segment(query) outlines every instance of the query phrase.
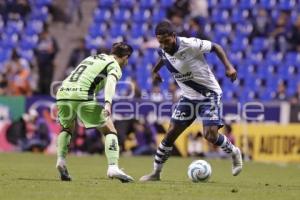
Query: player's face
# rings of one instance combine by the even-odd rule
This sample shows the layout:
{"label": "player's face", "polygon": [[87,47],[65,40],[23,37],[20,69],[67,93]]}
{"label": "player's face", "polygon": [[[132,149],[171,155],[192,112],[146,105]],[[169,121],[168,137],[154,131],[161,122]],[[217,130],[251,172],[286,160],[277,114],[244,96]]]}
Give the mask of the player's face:
{"label": "player's face", "polygon": [[128,62],[129,56],[123,56],[122,59],[122,63],[120,63],[121,67],[123,67],[128,64]]}
{"label": "player's face", "polygon": [[176,44],[176,39],[175,35],[158,35],[156,36],[161,48],[166,52],[170,54],[172,54],[175,48]]}

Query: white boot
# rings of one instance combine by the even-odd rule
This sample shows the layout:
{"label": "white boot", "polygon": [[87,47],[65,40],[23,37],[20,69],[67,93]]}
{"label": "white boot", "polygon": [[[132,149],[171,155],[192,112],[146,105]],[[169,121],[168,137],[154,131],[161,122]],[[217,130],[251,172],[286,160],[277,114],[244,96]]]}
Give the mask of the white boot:
{"label": "white boot", "polygon": [[119,168],[117,165],[109,165],[107,172],[107,176],[112,179],[114,178],[118,179],[122,182],[124,183],[129,182],[131,182],[135,180],[130,176],[126,174],[120,169]]}
{"label": "white boot", "polygon": [[71,181],[72,179],[68,172],[66,165],[66,163],[65,159],[59,158],[58,157],[56,167],[60,175],[60,179],[63,181]]}
{"label": "white boot", "polygon": [[242,158],[242,156],[239,148],[237,147],[236,147],[233,152],[232,157],[232,172],[233,176],[237,176],[242,170],[243,163]]}

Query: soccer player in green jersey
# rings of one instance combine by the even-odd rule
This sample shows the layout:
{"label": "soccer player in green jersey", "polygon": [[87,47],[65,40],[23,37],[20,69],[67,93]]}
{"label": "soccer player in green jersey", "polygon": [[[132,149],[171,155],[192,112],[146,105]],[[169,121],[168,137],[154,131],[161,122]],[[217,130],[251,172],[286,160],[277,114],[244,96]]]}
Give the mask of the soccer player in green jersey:
{"label": "soccer player in green jersey", "polygon": [[[121,78],[122,74],[121,68],[127,64],[129,58],[133,51],[132,47],[127,44],[121,42],[113,44],[110,55],[102,54],[87,57],[81,62],[63,82],[56,95],[58,111],[58,116],[62,129],[59,135],[57,143],[57,162],[56,167],[59,171],[61,180],[66,181],[72,181],[66,166],[66,157],[72,134],[75,121],[77,117],[80,119],[86,128],[95,128],[105,135],[105,152],[108,162],[107,176],[110,178],[116,178],[123,182],[128,182],[133,181],[132,177],[126,174],[118,167],[119,151],[117,132],[111,118],[111,105],[112,99],[115,93],[116,82]],[[96,100],[96,94],[104,88],[105,102],[104,107],[100,105]]]}

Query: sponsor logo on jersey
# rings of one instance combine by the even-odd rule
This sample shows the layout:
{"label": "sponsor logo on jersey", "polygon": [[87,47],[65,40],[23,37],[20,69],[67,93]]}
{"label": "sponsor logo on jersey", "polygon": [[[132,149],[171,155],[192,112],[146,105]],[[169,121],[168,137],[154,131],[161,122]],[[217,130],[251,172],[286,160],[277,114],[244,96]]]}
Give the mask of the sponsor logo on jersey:
{"label": "sponsor logo on jersey", "polygon": [[175,80],[182,82],[193,79],[193,75],[192,72],[188,72],[184,74],[178,73],[173,73],[173,76]]}
{"label": "sponsor logo on jersey", "polygon": [[66,91],[68,92],[81,91],[79,92],[84,91],[82,88],[78,88],[68,87],[62,87],[61,86],[60,91]]}

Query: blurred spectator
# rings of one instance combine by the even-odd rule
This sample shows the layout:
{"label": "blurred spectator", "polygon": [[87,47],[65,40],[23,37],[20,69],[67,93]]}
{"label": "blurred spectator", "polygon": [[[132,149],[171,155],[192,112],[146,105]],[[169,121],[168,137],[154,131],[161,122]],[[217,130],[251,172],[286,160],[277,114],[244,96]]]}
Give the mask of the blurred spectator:
{"label": "blurred spectator", "polygon": [[15,121],[8,127],[6,135],[7,141],[14,145],[15,145],[20,148],[21,151],[26,144],[27,142],[26,132],[27,134],[26,127],[26,120],[27,122],[30,118],[29,119],[28,114],[23,114],[21,118]]}
{"label": "blurred spectator", "polygon": [[297,87],[297,89],[295,93],[291,98],[290,100],[291,104],[296,104],[300,105],[300,82],[298,82]]}
{"label": "blurred spectator", "polygon": [[296,51],[300,52],[300,14],[297,18],[297,19],[295,23],[292,28],[291,35],[289,39],[289,41],[291,48],[292,51]]}
{"label": "blurred spectator", "polygon": [[156,102],[162,102],[164,100],[163,93],[162,95],[161,89],[159,85],[153,85],[152,90],[150,96],[151,101]]}
{"label": "blurred spectator", "polygon": [[6,63],[5,66],[6,74],[8,82],[9,94],[14,96],[15,95],[23,95],[28,96],[32,94],[32,90],[30,84],[30,70],[29,63],[24,59],[20,57],[15,49],[14,49],[12,53],[12,55],[11,60]]}
{"label": "blurred spectator", "polygon": [[204,40],[210,40],[210,38],[205,34],[204,29],[204,23],[205,23],[203,18],[199,17],[195,17],[191,19],[190,18],[189,25],[189,29],[187,31],[188,37],[195,37]]}
{"label": "blurred spectator", "polygon": [[126,118],[128,119],[119,119],[114,121],[115,126],[118,133],[118,138],[121,151],[127,148],[125,143],[127,138],[128,140],[128,135],[133,132],[133,129],[134,119],[130,119]]}
{"label": "blurred spectator", "polygon": [[192,17],[196,17],[200,16],[203,17],[207,17],[208,15],[208,5],[207,0],[189,0],[189,4],[190,16]]}
{"label": "blurred spectator", "polygon": [[258,11],[256,18],[253,18],[252,21],[253,29],[250,35],[250,40],[251,40],[256,37],[268,37],[269,34],[271,29],[271,24],[270,17],[266,9],[260,8]]}
{"label": "blurred spectator", "polygon": [[173,25],[178,36],[184,37],[188,37],[188,33],[184,30],[184,26],[183,24],[184,20],[183,16],[179,13],[175,13],[170,16],[170,20]]}
{"label": "blurred spectator", "polygon": [[189,134],[188,139],[188,143],[187,148],[189,157],[190,156],[204,156],[203,149],[203,140],[202,133],[200,131],[196,134]]}
{"label": "blurred spectator", "polygon": [[146,125],[140,121],[135,121],[133,125],[133,128],[136,140],[136,146],[133,150],[133,155],[152,155],[155,153],[156,147],[156,142],[154,134],[152,133],[150,128]]}
{"label": "blurred spectator", "polygon": [[7,95],[9,94],[8,83],[8,81],[5,73],[0,73],[0,96]]}
{"label": "blurred spectator", "polygon": [[129,85],[128,89],[126,93],[126,96],[131,96],[132,94],[133,98],[138,99],[140,99],[142,95],[141,89],[140,88],[136,80],[137,79],[131,78],[130,81],[130,87]]}
{"label": "blurred spectator", "polygon": [[20,119],[15,121],[8,127],[6,137],[7,135],[7,140],[12,144],[16,145],[20,150],[25,151],[43,151],[50,143],[50,139],[47,126],[43,119],[38,119],[38,113],[35,109],[31,109],[27,112],[29,113],[24,113]]}
{"label": "blurred spectator", "polygon": [[55,1],[53,3],[48,6],[49,12],[50,13],[52,17],[52,21],[55,22],[61,22],[65,24],[67,24],[69,22],[69,18],[65,11],[58,5],[56,4],[59,2]]}
{"label": "blurred spectator", "polygon": [[288,98],[286,91],[286,83],[284,81],[280,81],[278,84],[276,93],[274,99],[275,100],[282,101],[286,101]]}
{"label": "blurred spectator", "polygon": [[90,153],[88,154],[102,153],[104,150],[104,145],[102,139],[102,135],[98,130],[93,128],[91,129],[86,129],[82,126],[80,126],[76,121],[74,131],[72,137],[72,141],[70,145],[70,151],[80,155],[81,154]]}
{"label": "blurred spectator", "polygon": [[81,7],[81,0],[68,0],[68,13],[69,21],[71,24],[74,20],[74,18],[77,14],[78,23],[76,24],[81,24],[83,17]]}
{"label": "blurred spectator", "polygon": [[77,122],[76,122],[74,131],[72,137],[72,143],[70,145],[71,151],[77,154],[80,154],[87,151],[87,147],[85,143],[86,137],[85,130],[83,126],[79,126]]}
{"label": "blurred spectator", "polygon": [[177,102],[182,94],[182,93],[177,84],[174,80],[172,83],[171,81],[168,87],[168,91],[171,96],[172,97],[168,99],[171,99],[172,101],[173,102]]}
{"label": "blurred spectator", "polygon": [[272,31],[270,34],[271,38],[270,37],[271,41],[274,51],[276,51],[285,52],[287,49],[287,43],[289,28],[289,21],[290,17],[288,13],[282,11],[276,21]]}
{"label": "blurred spectator", "polygon": [[0,3],[0,12],[1,20],[3,17],[3,21],[6,21],[7,15],[7,9],[5,1],[1,0]]}
{"label": "blurred spectator", "polygon": [[[37,117],[32,120],[33,123],[28,125],[29,124],[26,125],[27,131],[27,144],[25,146],[23,150],[28,151],[38,152],[42,152],[46,150],[46,149],[49,145],[51,143],[51,139],[50,135],[49,128],[46,121],[44,117],[41,117],[37,118]],[[28,132],[29,132],[32,131],[32,132],[30,135]],[[31,129],[31,130],[28,129],[32,128]],[[27,127],[30,126],[32,127]]]}
{"label": "blurred spectator", "polygon": [[12,7],[10,9],[11,14],[19,14],[22,19],[25,20],[26,16],[31,12],[31,8],[28,0],[16,0],[12,5]]}
{"label": "blurred spectator", "polygon": [[54,69],[54,60],[59,48],[55,38],[49,33],[47,24],[46,26],[45,24],[44,30],[41,32],[39,40],[37,45],[36,52],[36,57],[39,70],[39,92],[42,94],[49,94],[50,92],[50,87],[53,75]]}
{"label": "blurred spectator", "polygon": [[168,18],[172,18],[170,17],[174,15],[179,15],[183,18],[188,15],[190,14],[189,5],[189,0],[176,0],[171,7],[167,10],[167,14]]}
{"label": "blurred spectator", "polygon": [[72,70],[85,58],[89,56],[90,56],[90,52],[85,46],[85,40],[82,38],[81,37],[78,41],[78,43],[77,47],[74,48],[71,53],[69,59],[66,72],[67,74],[65,75],[69,75]]}
{"label": "blurred spectator", "polygon": [[96,129],[85,129],[85,136],[86,134],[85,144],[87,148],[87,153],[93,154],[95,153],[99,153],[99,154],[103,153],[105,147],[102,138],[103,137],[102,134]]}
{"label": "blurred spectator", "polygon": [[208,148],[207,152],[205,152],[205,157],[214,158],[219,158],[223,155],[223,151],[220,151],[220,148],[217,146],[207,142]]}

